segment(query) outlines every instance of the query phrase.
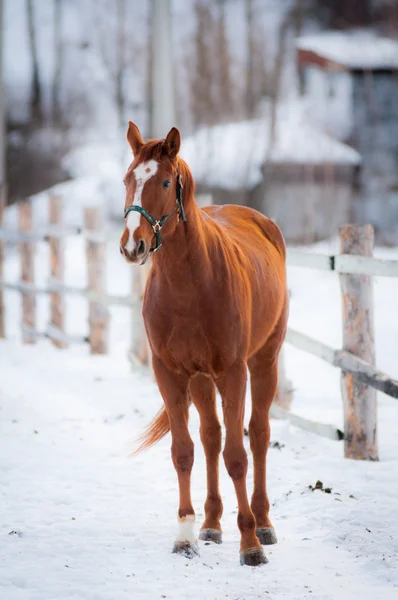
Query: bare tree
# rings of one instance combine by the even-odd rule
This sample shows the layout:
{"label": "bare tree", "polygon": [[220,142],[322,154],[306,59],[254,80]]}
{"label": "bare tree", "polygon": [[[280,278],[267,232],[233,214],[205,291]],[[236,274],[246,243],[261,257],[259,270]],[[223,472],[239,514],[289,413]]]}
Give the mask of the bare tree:
{"label": "bare tree", "polygon": [[245,113],[249,118],[255,116],[257,108],[261,99],[270,93],[271,82],[269,78],[267,67],[267,51],[264,33],[259,15],[259,5],[255,5],[253,0],[245,0],[245,15],[246,25],[247,47],[246,78],[245,77],[246,93],[246,107]]}
{"label": "bare tree", "polygon": [[62,0],[54,0],[54,63],[55,61],[54,69],[54,73],[52,89],[52,117],[54,125],[60,125],[62,118],[61,109],[60,92],[61,74],[63,55],[62,24]]}
{"label": "bare tree", "polygon": [[253,33],[254,25],[253,0],[245,0],[245,14],[247,37],[247,54],[246,77],[246,103],[247,115],[250,117],[254,115],[255,107],[254,84],[254,38]]}
{"label": "bare tree", "polygon": [[42,93],[40,81],[37,48],[36,31],[34,21],[34,11],[33,0],[27,0],[28,29],[30,50],[32,61],[32,84],[30,104],[31,110],[31,117],[33,121],[40,122],[43,120]]}
{"label": "bare tree", "polygon": [[[2,225],[3,217],[6,201],[6,179],[5,156],[5,134],[4,111],[4,104],[3,67],[3,46],[1,43],[0,48],[0,228]],[[0,338],[5,338],[5,313],[4,294],[2,289],[0,289]],[[0,278],[3,278],[4,258],[4,242],[0,239]],[[3,0],[0,0],[0,32],[1,40],[3,37]]]}
{"label": "bare tree", "polygon": [[213,96],[214,84],[214,49],[213,45],[214,35],[214,24],[213,15],[209,4],[199,0],[195,0],[194,9],[196,24],[196,31],[194,41],[194,50],[196,57],[196,68],[193,73],[191,81],[192,109],[194,125],[209,124],[214,123],[215,117],[214,111],[215,105]]}
{"label": "bare tree", "polygon": [[125,89],[125,84],[127,64],[126,22],[127,20],[127,0],[92,0],[92,10],[94,30],[95,44],[98,49],[102,61],[108,73],[112,85],[118,122],[121,128],[125,127],[125,110],[126,106]]}
{"label": "bare tree", "polygon": [[217,74],[217,89],[216,93],[217,99],[217,115],[219,120],[229,119],[234,116],[235,112],[234,91],[234,87],[231,80],[231,59],[228,47],[228,43],[225,20],[225,8],[226,0],[218,0],[218,18],[216,26],[216,49],[218,73]]}
{"label": "bare tree", "polygon": [[119,124],[122,129],[125,125],[125,104],[124,89],[123,89],[125,69],[126,65],[125,62],[125,53],[126,37],[125,33],[126,11],[126,0],[117,0],[117,62],[115,76],[116,98],[116,102]]}
{"label": "bare tree", "polygon": [[271,107],[270,116],[270,128],[269,151],[271,150],[275,140],[277,120],[277,109],[280,98],[283,69],[287,50],[287,41],[290,30],[293,28],[296,36],[300,35],[302,26],[305,18],[309,3],[305,0],[295,0],[293,7],[287,13],[281,23],[278,34],[278,39],[277,52],[272,79]]}

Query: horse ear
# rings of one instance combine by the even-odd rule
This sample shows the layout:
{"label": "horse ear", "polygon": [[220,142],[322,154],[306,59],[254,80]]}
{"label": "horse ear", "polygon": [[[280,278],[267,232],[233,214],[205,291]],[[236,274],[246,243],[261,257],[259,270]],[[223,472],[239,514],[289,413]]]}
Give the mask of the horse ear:
{"label": "horse ear", "polygon": [[174,126],[169,132],[165,140],[165,149],[167,153],[170,158],[174,158],[178,153],[180,149],[181,142],[181,138],[179,130]]}
{"label": "horse ear", "polygon": [[140,149],[144,144],[142,137],[138,128],[132,121],[129,121],[127,133],[127,140],[129,144],[134,155],[137,154]]}

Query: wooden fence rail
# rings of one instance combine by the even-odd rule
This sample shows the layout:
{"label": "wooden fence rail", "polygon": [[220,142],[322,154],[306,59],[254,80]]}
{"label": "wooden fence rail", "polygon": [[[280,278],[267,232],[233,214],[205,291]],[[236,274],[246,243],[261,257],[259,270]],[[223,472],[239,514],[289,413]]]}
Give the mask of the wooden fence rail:
{"label": "wooden fence rail", "polygon": [[340,429],[333,425],[317,422],[292,413],[283,409],[274,403],[272,403],[270,411],[270,415],[275,418],[289,421],[292,425],[309,432],[334,441],[340,441],[344,439],[344,433]]}
{"label": "wooden fence rail", "polygon": [[358,255],[326,255],[287,249],[287,265],[301,267],[330,271],[334,271],[338,273],[371,275],[385,277],[398,277],[398,261],[394,260],[380,259]]}
{"label": "wooden fence rail", "polygon": [[374,367],[365,361],[346,351],[334,349],[331,347],[289,327],[286,336],[286,342],[292,345],[324,360],[330,364],[341,369],[346,372],[351,374],[359,381],[398,400],[398,381],[379,371]]}
{"label": "wooden fence rail", "polygon": [[0,281],[0,289],[7,289],[24,293],[28,295],[47,295],[56,292],[67,295],[76,295],[85,297],[87,300],[99,303],[105,306],[114,305],[130,307],[138,307],[140,303],[139,299],[134,297],[110,294],[101,294],[87,288],[73,286],[49,281],[46,287],[41,287],[34,284],[30,284],[22,281],[16,282],[9,282]]}

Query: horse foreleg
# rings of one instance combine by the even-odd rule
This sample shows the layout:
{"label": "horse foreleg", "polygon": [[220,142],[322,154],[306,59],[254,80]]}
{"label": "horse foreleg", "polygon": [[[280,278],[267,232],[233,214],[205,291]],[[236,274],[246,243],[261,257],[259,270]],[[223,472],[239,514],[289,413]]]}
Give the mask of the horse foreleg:
{"label": "horse foreleg", "polygon": [[153,367],[156,379],[166,407],[169,419],[172,439],[171,454],[174,466],[177,473],[179,488],[178,533],[172,552],[183,554],[189,558],[199,554],[196,542],[195,527],[195,515],[191,499],[191,474],[194,458],[194,445],[188,430],[188,410],[189,406],[188,395],[188,386],[189,380],[187,376],[169,371],[161,360],[153,357]]}
{"label": "horse foreleg", "polygon": [[256,533],[256,525],[254,516],[249,504],[246,485],[246,479],[248,463],[247,454],[244,447],[243,440],[244,431],[243,426],[246,383],[247,376],[246,365],[243,361],[237,363],[224,375],[216,381],[217,386],[222,397],[225,427],[226,427],[226,439],[223,454],[226,467],[235,487],[238,505],[238,526],[241,534],[240,553],[240,563],[253,566],[268,562],[262,549]]}
{"label": "horse foreleg", "polygon": [[200,436],[204,448],[206,459],[207,483],[207,496],[205,504],[205,519],[199,534],[199,539],[206,541],[212,541],[216,543],[221,543],[222,539],[222,534],[220,522],[223,510],[222,502],[219,489],[219,455],[221,451],[221,426],[217,415],[216,406],[216,398],[214,382],[207,376],[200,374],[191,380],[189,389],[192,400],[200,415]]}

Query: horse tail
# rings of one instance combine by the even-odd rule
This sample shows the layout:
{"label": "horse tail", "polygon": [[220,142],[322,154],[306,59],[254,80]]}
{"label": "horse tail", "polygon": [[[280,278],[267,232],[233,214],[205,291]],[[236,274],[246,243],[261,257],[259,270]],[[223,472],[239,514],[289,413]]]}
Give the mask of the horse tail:
{"label": "horse tail", "polygon": [[142,451],[146,450],[159,441],[170,431],[170,426],[168,414],[165,407],[162,407],[155,417],[150,423],[138,439],[139,445],[132,455],[136,455]]}

